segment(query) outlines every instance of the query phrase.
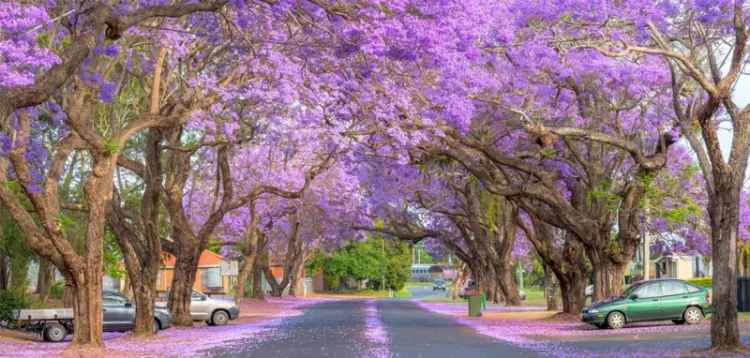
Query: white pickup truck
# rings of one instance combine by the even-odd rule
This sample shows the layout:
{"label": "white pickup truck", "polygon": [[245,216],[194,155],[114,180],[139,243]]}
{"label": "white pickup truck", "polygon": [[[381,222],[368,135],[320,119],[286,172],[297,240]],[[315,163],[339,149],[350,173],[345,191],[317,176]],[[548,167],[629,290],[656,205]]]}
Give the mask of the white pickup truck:
{"label": "white pickup truck", "polygon": [[56,342],[62,341],[66,337],[68,333],[73,331],[73,310],[69,308],[62,308],[60,309],[25,309],[13,311],[15,318],[15,322],[5,322],[6,327],[12,323],[12,328],[21,329],[40,334],[45,341]]}

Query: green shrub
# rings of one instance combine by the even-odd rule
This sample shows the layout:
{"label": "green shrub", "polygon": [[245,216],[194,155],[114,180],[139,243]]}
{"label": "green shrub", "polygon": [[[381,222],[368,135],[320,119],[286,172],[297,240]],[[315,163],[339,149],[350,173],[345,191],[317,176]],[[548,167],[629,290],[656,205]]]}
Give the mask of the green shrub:
{"label": "green shrub", "polygon": [[712,288],[712,278],[710,277],[701,277],[699,278],[689,279],[688,282],[694,285],[708,288]]}
{"label": "green shrub", "polygon": [[12,311],[15,310],[27,308],[31,305],[28,299],[23,293],[12,290],[2,290],[0,293],[0,322],[5,321],[11,323],[16,319]]}

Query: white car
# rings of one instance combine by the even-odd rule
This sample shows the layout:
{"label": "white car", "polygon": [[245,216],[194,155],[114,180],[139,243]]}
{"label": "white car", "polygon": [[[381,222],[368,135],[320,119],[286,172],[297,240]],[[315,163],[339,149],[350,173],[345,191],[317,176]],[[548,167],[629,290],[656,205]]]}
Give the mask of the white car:
{"label": "white car", "polygon": [[[235,303],[233,299],[212,298],[200,292],[193,290],[191,300],[190,310],[193,321],[204,321],[209,325],[225,325],[231,320],[239,318],[240,309]],[[166,303],[161,302],[156,305],[166,307]]]}

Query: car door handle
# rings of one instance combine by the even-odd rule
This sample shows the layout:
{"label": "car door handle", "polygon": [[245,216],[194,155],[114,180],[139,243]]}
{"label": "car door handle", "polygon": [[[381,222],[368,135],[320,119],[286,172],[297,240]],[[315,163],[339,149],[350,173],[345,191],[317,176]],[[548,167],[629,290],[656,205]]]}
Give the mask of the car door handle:
{"label": "car door handle", "polygon": [[660,300],[658,299],[652,299],[653,302],[657,302]]}

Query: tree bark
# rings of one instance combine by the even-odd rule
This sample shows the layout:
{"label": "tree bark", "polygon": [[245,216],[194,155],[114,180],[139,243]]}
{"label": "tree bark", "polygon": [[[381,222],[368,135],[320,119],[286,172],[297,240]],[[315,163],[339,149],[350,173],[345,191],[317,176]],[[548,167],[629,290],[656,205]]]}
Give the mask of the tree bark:
{"label": "tree bark", "polygon": [[585,290],[586,286],[585,275],[580,275],[577,279],[574,277],[579,275],[574,274],[572,275],[566,275],[558,276],[564,313],[575,315],[579,315],[585,305]]}
{"label": "tree bark", "polygon": [[246,256],[239,267],[238,274],[237,286],[235,292],[235,302],[239,304],[245,296],[245,286],[248,281],[248,279],[253,271],[255,258],[255,254],[250,256]]}
{"label": "tree bark", "polygon": [[143,276],[143,281],[137,284],[133,282],[133,297],[135,302],[136,310],[135,325],[133,333],[134,336],[149,336],[153,335],[155,322],[154,318],[155,302],[157,294],[156,289],[156,276],[149,273]]}
{"label": "tree bark", "polygon": [[191,244],[187,241],[182,241],[181,249],[176,254],[176,264],[175,264],[168,305],[175,325],[188,327],[192,326],[193,322],[190,313],[190,307],[193,288],[196,277],[200,255],[202,250],[198,245]]}
{"label": "tree bark", "polygon": [[102,271],[94,269],[88,268],[80,271],[68,272],[66,276],[72,298],[74,335],[72,344],[78,346],[90,346],[99,347],[103,346],[102,333],[103,308],[101,298],[101,283]]}
{"label": "tree bark", "polygon": [[555,276],[551,271],[547,265],[544,265],[544,291],[547,304],[547,311],[555,311],[559,310],[561,305],[560,290],[560,286]]}
{"label": "tree bark", "polygon": [[498,274],[499,287],[503,292],[505,299],[505,304],[509,306],[518,306],[522,305],[522,301],[520,295],[517,282],[514,276],[514,271],[512,262],[504,261],[500,265],[500,270],[495,269]]}
{"label": "tree bark", "polygon": [[258,300],[265,300],[265,294],[263,290],[262,282],[263,278],[263,273],[259,263],[256,256],[256,264],[253,265],[252,274],[252,293],[251,297]]}
{"label": "tree bark", "polygon": [[709,212],[712,236],[712,257],[714,268],[712,276],[713,280],[713,302],[715,311],[712,316],[711,329],[712,348],[719,351],[732,351],[744,346],[740,340],[737,316],[736,264],[737,240],[737,232],[739,224],[739,205],[741,186],[731,182],[731,180],[717,178],[717,191],[714,195],[709,197]]}
{"label": "tree bark", "polygon": [[44,302],[48,298],[53,281],[54,277],[54,268],[52,264],[46,259],[40,258],[39,263],[39,269],[37,277],[37,283],[35,292]]}

